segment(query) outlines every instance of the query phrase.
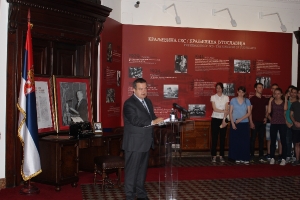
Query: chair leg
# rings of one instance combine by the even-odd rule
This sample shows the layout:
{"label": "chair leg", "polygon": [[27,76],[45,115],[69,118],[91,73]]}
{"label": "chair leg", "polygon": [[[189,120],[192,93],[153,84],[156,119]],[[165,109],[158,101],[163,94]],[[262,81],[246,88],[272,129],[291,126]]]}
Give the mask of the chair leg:
{"label": "chair leg", "polygon": [[102,174],[102,192],[104,189],[105,182],[106,180],[106,175],[107,177],[105,169],[103,169]]}
{"label": "chair leg", "polygon": [[121,177],[120,179],[121,175],[121,168],[118,168],[117,179],[117,183],[118,187],[121,187]]}
{"label": "chair leg", "polygon": [[95,163],[94,170],[94,185],[96,185],[97,169],[97,165]]}

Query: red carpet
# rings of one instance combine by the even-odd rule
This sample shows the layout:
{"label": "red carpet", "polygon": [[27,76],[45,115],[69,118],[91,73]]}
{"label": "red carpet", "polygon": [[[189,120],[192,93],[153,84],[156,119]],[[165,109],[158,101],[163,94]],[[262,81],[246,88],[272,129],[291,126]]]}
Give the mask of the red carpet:
{"label": "red carpet", "polygon": [[[173,168],[174,172],[178,171],[178,180],[194,180],[217,179],[249,178],[265,177],[288,176],[300,176],[300,166],[295,167],[288,165],[283,167],[278,165],[273,166],[268,164],[261,165],[253,165],[215,166],[193,167],[185,167]],[[8,199],[11,200],[54,200],[67,199],[78,200],[82,199],[82,196],[80,186],[77,186],[77,188],[72,188],[70,184],[62,186],[62,190],[60,192],[56,192],[54,186],[47,185],[43,184],[35,183],[35,184],[40,190],[40,194],[36,195],[28,196],[19,195],[19,191],[22,186],[11,188],[4,189],[0,191],[0,198],[4,200]],[[160,177],[164,177],[165,168],[149,168],[148,170],[147,181],[158,181]],[[82,184],[93,183],[93,173],[84,172],[80,172],[79,177],[79,181],[78,185]],[[124,179],[122,176],[122,182]]]}

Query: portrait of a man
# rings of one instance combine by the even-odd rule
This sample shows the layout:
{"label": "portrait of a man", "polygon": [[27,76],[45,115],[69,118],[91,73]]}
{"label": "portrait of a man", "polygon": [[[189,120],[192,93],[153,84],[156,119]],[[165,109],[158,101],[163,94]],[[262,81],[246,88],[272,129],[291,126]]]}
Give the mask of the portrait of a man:
{"label": "portrait of a man", "polygon": [[87,86],[86,83],[74,82],[61,82],[60,85],[60,99],[62,115],[62,124],[65,125],[70,125],[72,122],[72,117],[79,117],[84,121],[89,121],[89,111],[88,107],[89,105],[87,99],[87,89],[86,91]]}
{"label": "portrait of a man", "polygon": [[83,98],[83,92],[80,90],[79,89],[76,93],[77,100],[77,104],[75,105],[75,109],[78,113],[80,117],[81,117],[83,121],[88,121],[88,115],[87,104],[87,100]]}
{"label": "portrait of a man", "polygon": [[102,132],[102,126],[100,122],[95,122],[94,125],[94,132],[98,133],[96,132]]}
{"label": "portrait of a man", "polygon": [[175,55],[175,71],[173,72],[178,73],[187,73],[187,56],[185,55]]}

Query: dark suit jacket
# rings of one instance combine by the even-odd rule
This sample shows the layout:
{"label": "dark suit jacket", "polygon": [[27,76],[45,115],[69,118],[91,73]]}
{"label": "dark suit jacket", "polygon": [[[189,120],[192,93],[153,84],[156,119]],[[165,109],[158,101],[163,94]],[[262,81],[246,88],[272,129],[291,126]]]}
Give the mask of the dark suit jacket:
{"label": "dark suit jacket", "polygon": [[88,121],[88,114],[87,101],[86,99],[82,99],[78,107],[78,104],[75,105],[75,109],[78,111],[80,116],[83,120],[84,121]]}
{"label": "dark suit jacket", "polygon": [[154,111],[152,103],[149,99],[145,98],[144,100],[150,112],[150,115],[138,98],[134,95],[133,95],[124,102],[123,111],[124,127],[124,131],[122,148],[127,151],[148,152],[151,146],[154,147],[153,138],[153,126],[145,127],[151,125],[151,121],[157,118],[154,113]]}

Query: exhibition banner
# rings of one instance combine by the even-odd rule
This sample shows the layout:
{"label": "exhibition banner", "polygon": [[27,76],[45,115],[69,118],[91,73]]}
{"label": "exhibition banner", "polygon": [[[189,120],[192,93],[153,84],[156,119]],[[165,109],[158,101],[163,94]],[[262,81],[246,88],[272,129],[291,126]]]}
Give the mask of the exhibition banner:
{"label": "exhibition banner", "polygon": [[254,85],[257,81],[264,85],[263,95],[267,97],[271,95],[270,85],[277,83],[284,92],[291,83],[292,49],[292,33],[281,33],[210,29],[151,26],[133,25],[123,25],[109,18],[105,24],[105,28],[101,36],[101,104],[100,108],[103,127],[114,127],[116,123],[122,125],[122,108],[124,101],[133,94],[132,82],[137,78],[144,78],[148,83],[148,98],[152,99],[156,115],[161,117],[168,118],[174,103],[189,111],[191,118],[209,120],[213,109],[209,98],[216,93],[215,86],[217,82],[222,82],[224,86],[223,93],[231,98],[237,95],[237,88],[245,85],[247,98],[255,94]]}
{"label": "exhibition banner", "polygon": [[257,81],[264,85],[264,89],[263,94],[269,97],[271,93],[270,88],[273,83],[276,83],[285,91],[291,82],[292,42],[292,33],[280,33],[245,31],[207,29],[130,25],[123,25],[122,48],[122,103],[132,94],[132,82],[137,78],[141,77],[147,80],[148,84],[148,97],[152,100],[157,116],[168,117],[174,102],[189,111],[192,118],[210,118],[212,111],[212,106],[210,100],[210,96],[215,94],[215,84],[221,81],[224,85],[224,89],[223,93],[227,95],[231,98],[237,95],[236,91],[239,86],[245,86],[247,90],[247,97],[255,94],[254,85]]}

